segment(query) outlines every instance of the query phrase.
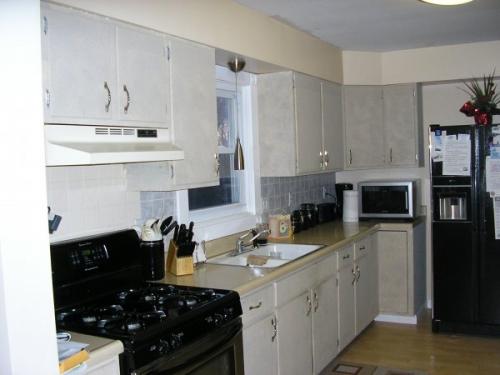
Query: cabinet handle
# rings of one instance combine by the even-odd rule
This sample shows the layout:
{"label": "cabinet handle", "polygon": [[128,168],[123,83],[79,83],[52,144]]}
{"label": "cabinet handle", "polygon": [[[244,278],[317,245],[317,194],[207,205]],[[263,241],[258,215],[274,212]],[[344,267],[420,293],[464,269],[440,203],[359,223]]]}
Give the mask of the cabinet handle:
{"label": "cabinet handle", "polygon": [[352,272],[353,277],[352,284],[353,285],[354,285],[356,281],[357,277],[357,275],[355,270],[353,267]]}
{"label": "cabinet handle", "polygon": [[310,296],[308,295],[306,299],[307,303],[306,317],[307,316],[309,316],[312,310],[312,304]]}
{"label": "cabinet handle", "polygon": [[220,165],[219,156],[216,152],[214,155],[215,161],[215,172],[218,177],[219,175],[220,169]]}
{"label": "cabinet handle", "polygon": [[126,101],[126,105],[124,107],[124,113],[127,115],[130,104],[130,94],[128,89],[126,85],[124,83],[123,88],[123,89],[126,94],[127,99]]}
{"label": "cabinet handle", "polygon": [[175,178],[174,177],[174,166],[172,165],[170,165],[170,171],[171,179]]}
{"label": "cabinet handle", "polygon": [[314,312],[318,312],[317,311],[319,307],[319,299],[318,295],[316,291],[314,291],[314,300],[315,304],[314,308]]}
{"label": "cabinet handle", "polygon": [[277,324],[277,319],[275,314],[271,320],[271,324],[273,329],[273,333],[271,339],[272,342],[274,342],[277,336],[278,331]]}
{"label": "cabinet handle", "polygon": [[105,105],[105,112],[109,112],[109,110],[111,102],[111,94],[107,81],[104,81],[104,89],[106,90],[107,96],[107,101]]}
{"label": "cabinet handle", "polygon": [[259,301],[259,303],[255,305],[249,306],[249,310],[258,309],[262,306],[262,301]]}
{"label": "cabinet handle", "polygon": [[324,163],[326,169],[328,167],[329,159],[328,151],[326,149],[324,152]]}
{"label": "cabinet handle", "polygon": [[320,160],[320,168],[323,169],[324,163],[323,153],[321,150],[319,154]]}
{"label": "cabinet handle", "polygon": [[50,92],[47,88],[45,91],[45,103],[47,108],[50,108],[51,100]]}
{"label": "cabinet handle", "polygon": [[361,272],[360,274],[360,269],[358,265],[357,268],[357,275],[356,282],[359,282],[360,276]]}
{"label": "cabinet handle", "polygon": [[345,255],[344,255],[342,259],[345,260],[350,258],[350,256],[351,255],[347,254]]}
{"label": "cabinet handle", "polygon": [[360,246],[359,250],[362,251],[360,250],[364,250],[367,248],[364,246]]}
{"label": "cabinet handle", "polygon": [[350,148],[349,153],[350,157],[349,158],[349,163],[351,166],[352,162],[352,151]]}
{"label": "cabinet handle", "polygon": [[391,147],[390,149],[390,163],[392,163],[393,159],[393,152]]}

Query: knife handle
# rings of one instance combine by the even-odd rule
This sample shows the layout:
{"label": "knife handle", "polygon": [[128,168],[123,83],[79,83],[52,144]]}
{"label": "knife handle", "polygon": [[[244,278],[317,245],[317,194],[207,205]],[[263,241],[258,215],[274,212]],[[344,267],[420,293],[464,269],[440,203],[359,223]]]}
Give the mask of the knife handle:
{"label": "knife handle", "polygon": [[175,243],[176,241],[177,243],[179,231],[179,226],[176,224],[175,226],[173,240],[174,238]]}

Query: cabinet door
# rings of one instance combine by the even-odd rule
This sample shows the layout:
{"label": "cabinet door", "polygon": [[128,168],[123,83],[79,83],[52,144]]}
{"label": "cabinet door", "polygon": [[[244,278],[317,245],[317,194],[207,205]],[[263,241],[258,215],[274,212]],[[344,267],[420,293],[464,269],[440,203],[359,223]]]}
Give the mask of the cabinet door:
{"label": "cabinet door", "polygon": [[112,105],[117,98],[116,88],[115,45],[115,29],[112,24],[104,22],[93,17],[80,14],[70,10],[56,8],[42,4],[42,49],[44,65],[44,93],[45,123],[64,123],[97,124],[103,120],[111,119],[112,113]]}
{"label": "cabinet door", "polygon": [[340,85],[328,82],[322,82],[322,109],[323,131],[323,148],[325,164],[324,165],[324,170],[342,170],[344,165],[343,126],[342,103],[342,89]]}
{"label": "cabinet door", "polygon": [[294,77],[296,122],[297,164],[297,173],[302,174],[320,171],[323,169],[322,149],[322,129],[321,106],[321,82],[319,79],[295,73]]}
{"label": "cabinet door", "polygon": [[371,299],[374,297],[370,295],[371,291],[369,283],[368,270],[370,266],[368,262],[368,256],[365,255],[357,260],[355,265],[356,269],[356,276],[357,278],[355,291],[356,299],[355,307],[356,311],[356,334],[359,334],[370,323],[373,318],[371,316]]}
{"label": "cabinet door", "polygon": [[244,362],[245,374],[250,375],[257,375],[266,374],[273,375],[278,374],[278,356],[277,339],[275,329],[276,321],[276,317],[272,314],[255,323],[248,327],[245,327],[243,331],[243,340]]}
{"label": "cabinet door", "polygon": [[388,164],[396,166],[412,165],[416,165],[417,143],[416,98],[416,84],[405,84],[403,85],[389,85],[383,87],[384,114],[384,118],[386,141],[386,159]]}
{"label": "cabinet door", "polygon": [[355,244],[357,252],[360,255],[356,257],[356,262],[355,266],[356,276],[355,292],[356,296],[356,335],[369,325],[378,313],[378,267],[376,253],[376,248],[372,244],[372,236],[369,236]]}
{"label": "cabinet door", "polygon": [[336,278],[336,273],[313,289],[313,337],[313,373],[318,374],[336,355],[338,351],[337,341],[338,339],[338,308]]}
{"label": "cabinet door", "polygon": [[307,291],[277,309],[278,329],[279,373],[282,375],[303,375],[312,373],[312,329],[311,325],[312,303],[309,289]]}
{"label": "cabinet door", "polygon": [[174,175],[175,183],[178,188],[186,188],[217,185],[219,181],[216,156],[218,139],[217,132],[216,105],[215,70],[215,56],[214,49],[180,39],[171,38],[171,75],[173,122],[173,136],[175,144],[181,147],[184,151],[185,156],[184,160],[175,162],[174,169]]}
{"label": "cabinet door", "polygon": [[338,280],[339,280],[338,290],[339,312],[338,326],[339,328],[339,351],[346,347],[355,337],[355,299],[354,288],[355,276],[353,271],[353,265],[351,264],[350,266],[344,267],[339,270]]}
{"label": "cabinet door", "polygon": [[289,176],[296,176],[295,114],[294,107],[293,72],[277,72],[279,73],[262,74],[257,76],[258,93],[257,91],[258,109],[260,172],[262,177]]}
{"label": "cabinet door", "polygon": [[377,234],[377,241],[379,272],[379,295],[380,311],[385,313],[408,314],[408,265],[407,232],[403,231],[379,231]]}
{"label": "cabinet door", "polygon": [[120,98],[118,102],[119,120],[131,121],[145,125],[152,122],[151,126],[168,127],[169,78],[168,55],[165,42],[162,36],[144,31],[117,25],[117,40],[118,94]]}
{"label": "cabinet door", "polygon": [[384,144],[382,94],[382,89],[378,86],[344,86],[344,120],[346,140],[346,168],[364,168],[382,166],[384,165]]}

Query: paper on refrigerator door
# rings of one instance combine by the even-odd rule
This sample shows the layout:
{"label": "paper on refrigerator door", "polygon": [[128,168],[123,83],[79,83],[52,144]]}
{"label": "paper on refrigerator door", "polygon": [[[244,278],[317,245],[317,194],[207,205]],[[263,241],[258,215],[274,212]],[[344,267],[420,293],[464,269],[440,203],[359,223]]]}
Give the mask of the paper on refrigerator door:
{"label": "paper on refrigerator door", "polygon": [[453,175],[470,176],[471,154],[471,149],[470,134],[460,134],[458,135],[446,135],[443,139],[443,175]]}
{"label": "paper on refrigerator door", "polygon": [[486,171],[486,191],[491,193],[495,193],[494,195],[500,196],[500,159],[495,159],[488,156],[486,159],[485,167]]}
{"label": "paper on refrigerator door", "polygon": [[494,219],[495,235],[495,239],[498,240],[500,239],[500,196],[495,196],[491,199],[493,199]]}

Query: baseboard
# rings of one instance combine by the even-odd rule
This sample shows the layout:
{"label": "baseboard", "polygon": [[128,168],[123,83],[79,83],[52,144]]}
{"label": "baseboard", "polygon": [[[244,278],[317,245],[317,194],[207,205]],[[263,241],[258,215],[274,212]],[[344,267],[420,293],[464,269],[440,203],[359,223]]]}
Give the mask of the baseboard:
{"label": "baseboard", "polygon": [[402,324],[409,324],[416,325],[417,323],[417,315],[407,315],[387,314],[378,314],[380,315],[376,316],[374,320],[380,322],[386,322]]}

